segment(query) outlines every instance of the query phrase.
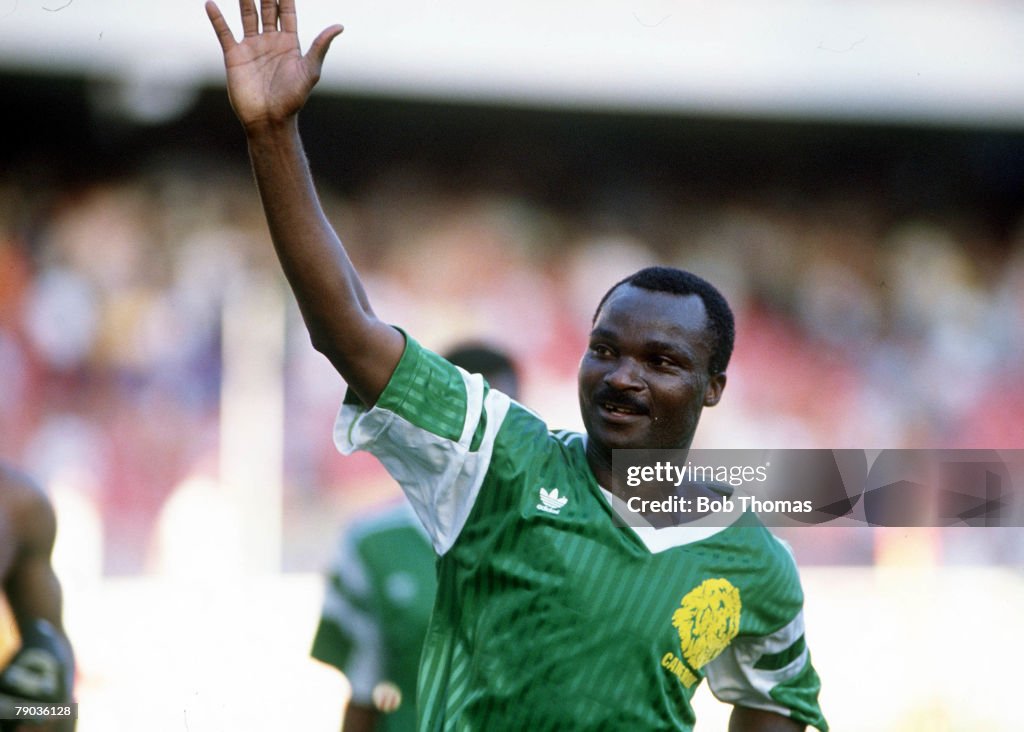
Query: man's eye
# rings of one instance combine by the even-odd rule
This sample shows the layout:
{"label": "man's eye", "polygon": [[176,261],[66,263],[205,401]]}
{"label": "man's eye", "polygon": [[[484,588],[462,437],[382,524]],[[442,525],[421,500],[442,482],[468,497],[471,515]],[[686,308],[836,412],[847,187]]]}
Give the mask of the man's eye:
{"label": "man's eye", "polygon": [[600,356],[606,356],[611,355],[612,352],[611,349],[604,345],[600,344],[596,344],[591,346],[591,350],[595,355]]}

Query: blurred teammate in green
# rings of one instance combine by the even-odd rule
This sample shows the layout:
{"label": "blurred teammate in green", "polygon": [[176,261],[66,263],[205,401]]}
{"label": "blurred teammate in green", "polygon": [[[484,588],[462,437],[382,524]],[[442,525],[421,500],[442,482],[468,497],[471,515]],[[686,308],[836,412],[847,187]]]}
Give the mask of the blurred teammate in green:
{"label": "blurred teammate in green", "polygon": [[[427,534],[408,501],[399,499],[353,521],[344,531],[328,570],[323,609],[311,651],[313,657],[342,671],[350,682],[352,695],[343,717],[343,732],[412,731],[416,724],[416,681],[422,647],[436,592],[436,557]],[[479,373],[492,387],[517,400],[520,382],[513,362],[505,353],[482,343],[465,343],[445,352],[447,360],[469,373]]]}

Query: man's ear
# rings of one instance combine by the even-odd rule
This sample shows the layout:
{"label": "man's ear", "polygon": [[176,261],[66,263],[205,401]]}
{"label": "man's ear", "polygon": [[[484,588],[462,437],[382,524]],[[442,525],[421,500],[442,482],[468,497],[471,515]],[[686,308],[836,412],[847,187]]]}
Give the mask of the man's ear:
{"label": "man's ear", "polygon": [[718,404],[720,400],[726,384],[727,378],[725,372],[713,375],[709,379],[706,389],[703,403],[705,407],[712,407]]}

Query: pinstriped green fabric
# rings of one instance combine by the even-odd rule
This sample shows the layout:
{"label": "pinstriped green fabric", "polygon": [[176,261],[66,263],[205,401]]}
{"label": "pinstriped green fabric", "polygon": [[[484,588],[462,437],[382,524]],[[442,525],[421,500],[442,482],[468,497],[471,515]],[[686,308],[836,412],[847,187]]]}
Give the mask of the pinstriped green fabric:
{"label": "pinstriped green fabric", "polygon": [[[801,709],[806,708],[806,699],[810,691],[814,692],[815,698],[820,688],[820,681],[813,667],[809,663],[800,670],[798,675],[772,688],[770,693],[773,699],[783,706]],[[810,721],[810,723],[820,727],[820,725]]]}
{"label": "pinstriped green fabric", "polygon": [[413,344],[413,348],[407,348],[386,389],[379,399],[377,407],[398,413],[417,427],[445,439],[456,441],[460,438],[465,420],[467,405],[467,395],[462,377],[454,367],[442,358]]}
{"label": "pinstriped green fabric", "polygon": [[[588,471],[581,473],[582,443],[568,447],[534,425],[529,414],[517,409],[506,418],[488,478],[458,542],[441,560],[441,586],[421,669],[421,730],[529,729],[534,730],[593,729],[611,730],[690,729],[695,721],[689,702],[703,674],[698,665],[687,662],[671,618],[685,596],[710,578],[725,577],[743,597],[740,634],[763,636],[788,623],[803,602],[797,576],[786,550],[755,522],[746,522],[699,543],[652,555],[628,528],[620,528]],[[537,510],[539,487],[558,487],[570,500],[556,516]],[[806,722],[824,724],[814,699],[801,700],[799,690],[792,701]],[[676,658],[694,674],[690,687],[666,667],[665,657]]]}
{"label": "pinstriped green fabric", "polygon": [[[695,722],[690,700],[715,656],[736,644],[780,637],[788,648],[786,629],[795,626],[804,602],[796,568],[787,550],[751,515],[711,536],[652,553],[633,529],[625,527],[609,506],[586,463],[584,441],[574,433],[551,433],[538,417],[513,402],[490,446],[490,461],[465,524],[438,564],[438,594],[422,657],[419,681],[419,730],[691,730]],[[818,680],[807,656],[794,652],[796,665],[778,697],[759,690],[766,704],[780,703],[794,718],[827,730],[817,700]],[[399,398],[387,406],[404,419],[456,434],[447,405],[438,408],[434,397],[421,397],[411,406]],[[425,418],[432,404],[440,414]]]}

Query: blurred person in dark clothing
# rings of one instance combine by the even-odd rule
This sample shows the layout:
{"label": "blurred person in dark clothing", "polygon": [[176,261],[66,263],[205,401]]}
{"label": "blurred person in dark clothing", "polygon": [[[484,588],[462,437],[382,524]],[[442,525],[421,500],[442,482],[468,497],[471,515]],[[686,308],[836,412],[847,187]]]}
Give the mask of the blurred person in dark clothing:
{"label": "blurred person in dark clothing", "polygon": [[0,719],[0,731],[26,730],[65,732],[74,729],[74,719],[30,722],[12,719],[16,708],[42,704],[59,705],[72,701],[74,673],[74,661],[72,649],[63,627],[62,616],[63,601],[61,585],[50,562],[56,536],[56,517],[51,503],[38,485],[27,476],[8,465],[0,464],[0,569],[5,597],[16,625],[20,645],[0,674]]}

